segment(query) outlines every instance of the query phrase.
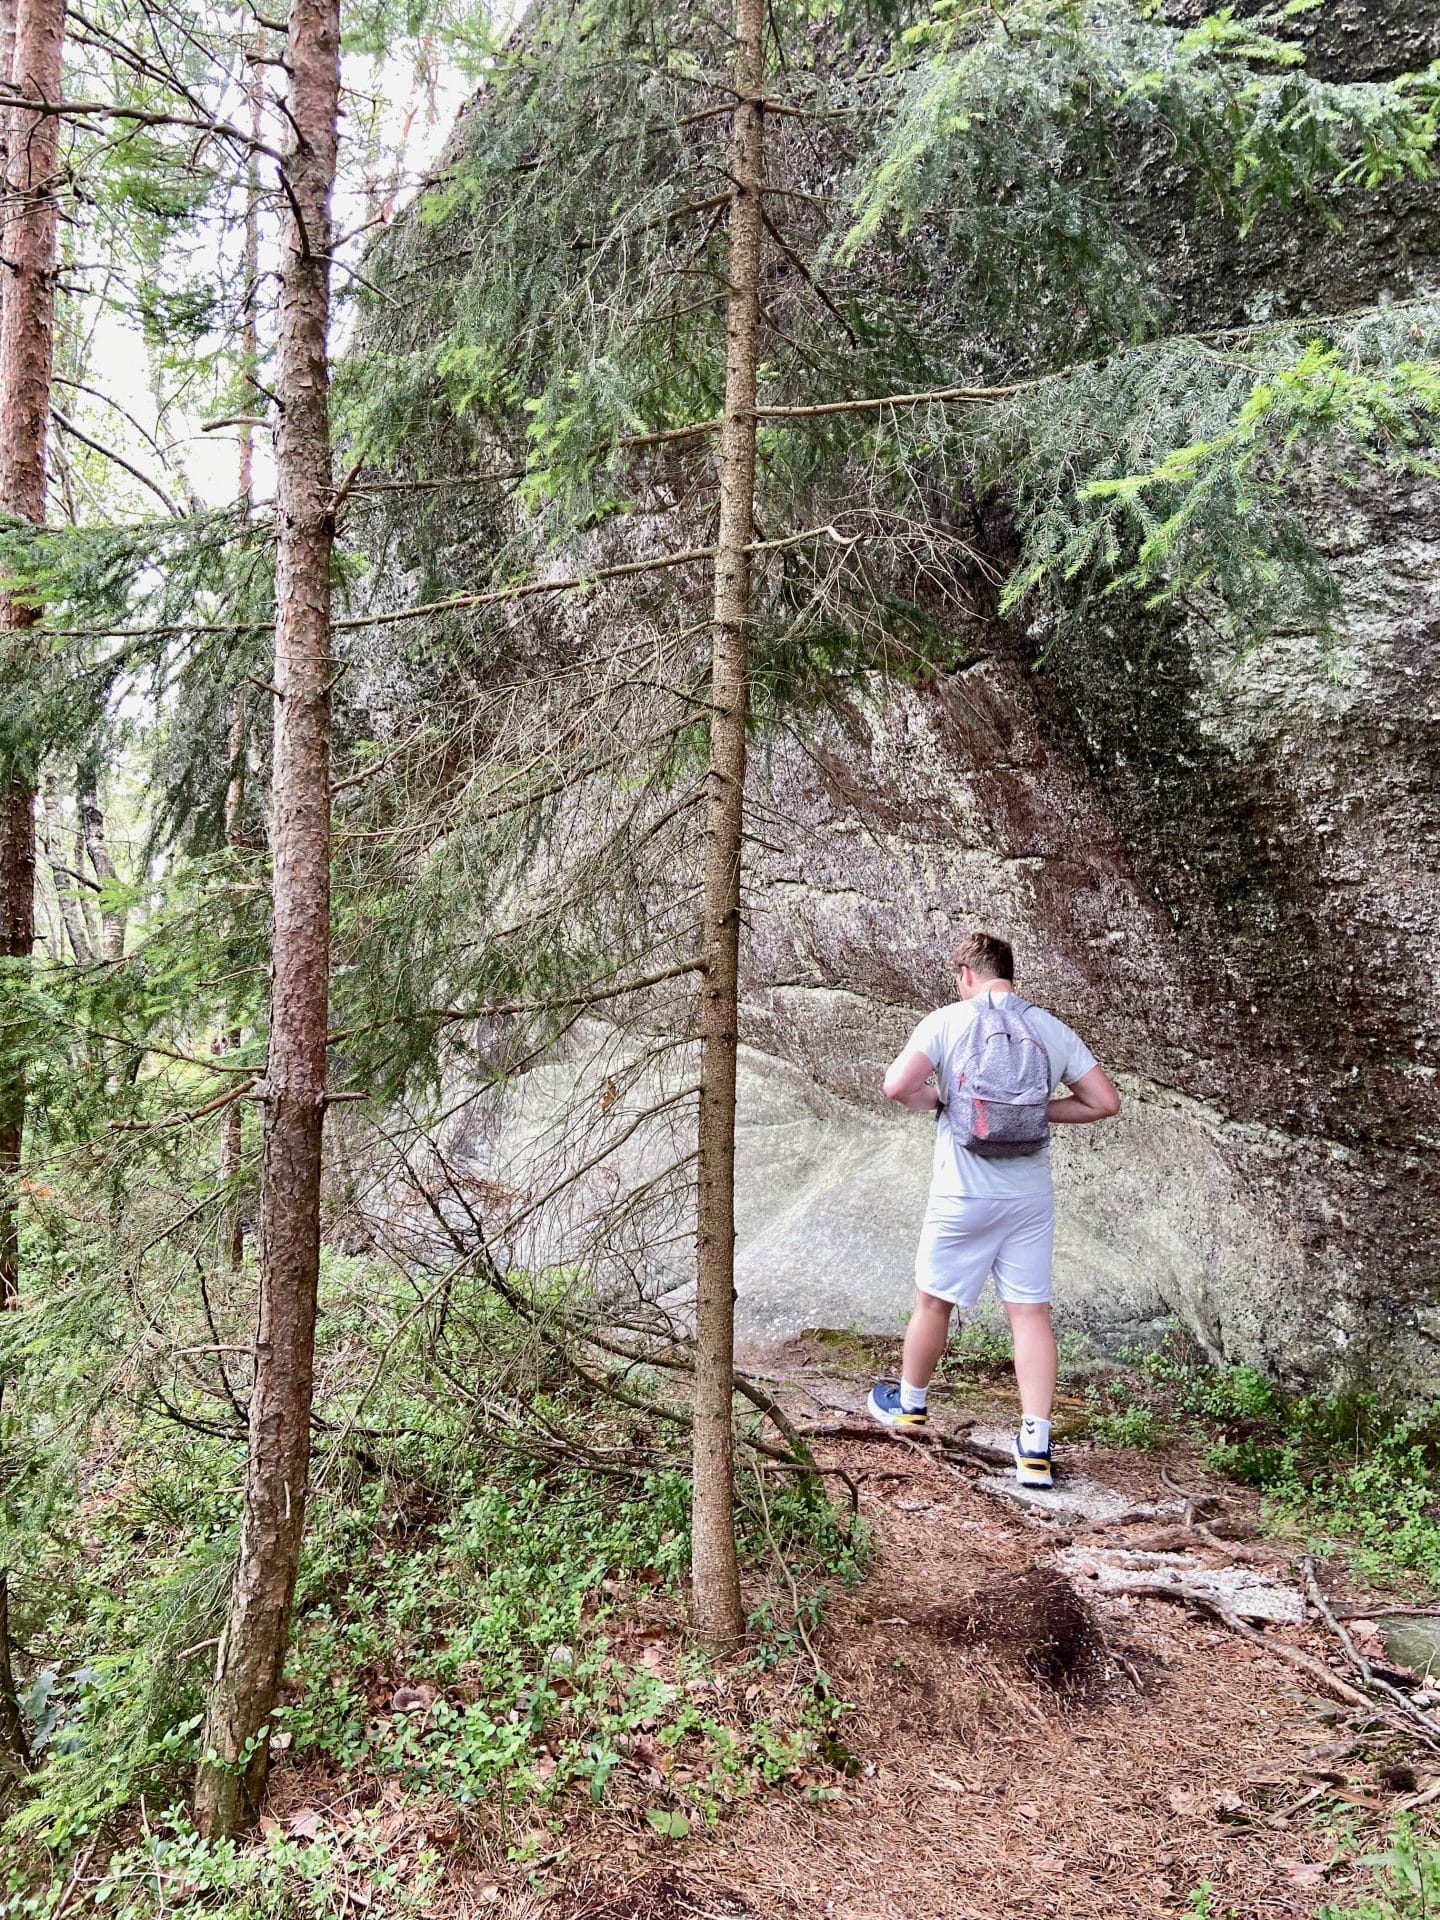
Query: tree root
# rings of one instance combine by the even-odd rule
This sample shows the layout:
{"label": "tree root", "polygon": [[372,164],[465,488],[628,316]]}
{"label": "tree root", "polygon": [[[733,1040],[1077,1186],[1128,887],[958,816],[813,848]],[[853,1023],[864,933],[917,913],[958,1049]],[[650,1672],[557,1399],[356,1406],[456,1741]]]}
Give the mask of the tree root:
{"label": "tree root", "polygon": [[1230,1631],[1260,1647],[1300,1671],[1337,1698],[1384,1721],[1396,1730],[1421,1741],[1434,1752],[1440,1752],[1440,1725],[1405,1702],[1405,1712],[1349,1683],[1312,1655],[1263,1633],[1211,1598],[1157,1584],[1128,1586],[1125,1593],[1135,1596],[1160,1599],[1190,1607],[1213,1617]]}

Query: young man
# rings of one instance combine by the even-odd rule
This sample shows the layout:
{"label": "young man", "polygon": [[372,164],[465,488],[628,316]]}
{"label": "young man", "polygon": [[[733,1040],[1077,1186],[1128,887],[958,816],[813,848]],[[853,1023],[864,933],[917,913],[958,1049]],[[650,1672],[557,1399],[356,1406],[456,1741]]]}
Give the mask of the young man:
{"label": "young man", "polygon": [[938,1111],[931,1191],[917,1252],[915,1309],[905,1337],[900,1384],[877,1382],[869,1397],[869,1411],[882,1424],[911,1429],[925,1425],[927,1389],[945,1345],[952,1307],[974,1307],[990,1272],[1011,1325],[1022,1418],[1013,1451],[1021,1485],[1051,1487],[1050,1422],[1058,1362],[1050,1315],[1054,1206],[1048,1143],[1050,1125],[1095,1123],[1119,1114],[1119,1093],[1083,1042],[1068,1026],[1015,994],[1013,949],[997,936],[977,931],[962,939],[952,955],[959,1000],[924,1018],[884,1077],[887,1097],[916,1112]]}

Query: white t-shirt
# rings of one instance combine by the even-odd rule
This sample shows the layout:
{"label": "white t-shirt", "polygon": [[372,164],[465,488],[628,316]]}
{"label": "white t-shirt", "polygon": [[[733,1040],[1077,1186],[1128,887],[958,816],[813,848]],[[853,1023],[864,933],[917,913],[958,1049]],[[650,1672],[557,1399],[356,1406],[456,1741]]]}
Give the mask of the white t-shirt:
{"label": "white t-shirt", "polygon": [[[953,1146],[949,1111],[940,1110],[936,1131],[930,1201],[960,1198],[1019,1198],[1052,1192],[1049,1146],[1035,1155],[1010,1159],[990,1159]],[[1084,1043],[1066,1024],[1038,1007],[1029,1007],[1024,1017],[1044,1047],[1051,1065],[1052,1096],[1057,1087],[1071,1085],[1099,1063]],[[920,1021],[905,1049],[923,1052],[935,1066],[942,1100],[949,1097],[945,1064],[954,1055],[965,1026],[976,1014],[975,1000],[943,1006]],[[997,1005],[1018,997],[997,991],[992,996]]]}

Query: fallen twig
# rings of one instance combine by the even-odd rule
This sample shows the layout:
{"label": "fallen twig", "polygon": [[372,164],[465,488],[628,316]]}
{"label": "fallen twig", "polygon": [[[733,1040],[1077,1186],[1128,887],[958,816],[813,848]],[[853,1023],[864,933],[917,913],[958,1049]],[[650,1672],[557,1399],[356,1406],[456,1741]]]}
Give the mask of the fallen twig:
{"label": "fallen twig", "polygon": [[1411,1713],[1402,1715],[1386,1702],[1379,1700],[1350,1684],[1313,1656],[1278,1639],[1273,1639],[1245,1622],[1211,1598],[1197,1592],[1156,1584],[1128,1586],[1124,1591],[1131,1596],[1161,1599],[1201,1610],[1216,1619],[1228,1629],[1303,1672],[1347,1704],[1359,1707],[1440,1753],[1440,1727]]}
{"label": "fallen twig", "polygon": [[1381,1618],[1409,1618],[1440,1619],[1440,1600],[1427,1606],[1397,1605],[1386,1604],[1369,1607],[1332,1608],[1335,1617],[1340,1620],[1375,1620]]}
{"label": "fallen twig", "polygon": [[[1221,1556],[1230,1564],[1265,1565],[1287,1564],[1289,1557],[1278,1551],[1253,1546],[1245,1542],[1227,1540],[1200,1526],[1177,1524],[1137,1538],[1128,1538],[1125,1543],[1127,1550],[1157,1552],[1192,1552],[1197,1541]],[[1087,1531],[1103,1533],[1112,1530],[1116,1524],[1124,1524],[1126,1516],[1120,1516],[1118,1521],[1093,1523]]]}
{"label": "fallen twig", "polygon": [[1182,1487],[1171,1475],[1163,1464],[1160,1468],[1160,1477],[1164,1485],[1184,1502],[1182,1524],[1187,1529],[1193,1528],[1196,1504],[1195,1495]]}
{"label": "fallen twig", "polygon": [[811,1663],[816,1686],[820,1693],[828,1693],[830,1683],[813,1645],[805,1624],[803,1607],[792,1570],[775,1540],[770,1520],[770,1508],[764,1485],[763,1471],[758,1460],[752,1459],[762,1516],[762,1522],[767,1544],[790,1590],[796,1627]]}
{"label": "fallen twig", "polygon": [[1382,1695],[1394,1705],[1400,1713],[1440,1748],[1440,1722],[1414,1705],[1402,1691],[1376,1673],[1359,1650],[1351,1634],[1335,1615],[1319,1584],[1312,1557],[1306,1556],[1300,1564],[1307,1593],[1316,1611],[1334,1633],[1353,1668],[1358,1672],[1365,1686]]}

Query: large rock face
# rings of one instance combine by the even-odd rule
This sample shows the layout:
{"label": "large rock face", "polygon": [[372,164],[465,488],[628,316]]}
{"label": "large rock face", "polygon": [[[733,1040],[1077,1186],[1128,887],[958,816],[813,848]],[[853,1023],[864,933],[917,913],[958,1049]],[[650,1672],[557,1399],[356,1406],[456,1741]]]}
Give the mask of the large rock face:
{"label": "large rock face", "polygon": [[[1034,647],[996,623],[981,662],[929,689],[892,696],[804,751],[777,752],[754,776],[767,847],[755,873],[741,1258],[742,1320],[754,1331],[779,1331],[805,1319],[895,1325],[908,1302],[910,1250],[931,1146],[925,1121],[880,1113],[879,1075],[918,1014],[949,996],[947,952],[956,933],[980,923],[1014,939],[1025,990],[1076,1025],[1118,1077],[1128,1101],[1118,1124],[1057,1142],[1059,1312],[1109,1339],[1176,1315],[1212,1353],[1312,1382],[1364,1381],[1409,1397],[1440,1392],[1440,1102],[1437,1098],[1435,948],[1440,869],[1440,490],[1420,482],[1372,481],[1351,494],[1316,494],[1312,517],[1345,594],[1338,646],[1290,633],[1237,665],[1195,624],[1098,626],[1032,671]],[[1242,250],[1146,177],[1137,191],[1137,224],[1162,233],[1175,305],[1201,329],[1416,296],[1440,286],[1440,199],[1431,183],[1350,208],[1338,237],[1309,214],[1273,218]],[[1308,21],[1312,69],[1328,77],[1378,79],[1440,58],[1440,18],[1428,0],[1340,0]]]}
{"label": "large rock face", "polygon": [[[1366,1381],[1407,1397],[1440,1392],[1435,937],[1440,885],[1440,489],[1373,476],[1351,491],[1317,488],[1311,517],[1344,591],[1338,643],[1292,631],[1236,663],[1202,623],[1129,612],[1052,648],[1038,670],[1034,637],[997,619],[965,635],[966,668],[928,685],[886,690],[754,758],[738,1205],[740,1325],[754,1339],[819,1322],[897,1328],[910,1299],[912,1249],[929,1175],[929,1123],[885,1107],[879,1078],[917,1017],[950,995],[948,952],[959,932],[983,924],[1014,940],[1023,990],[1077,1026],[1122,1085],[1126,1112],[1111,1127],[1064,1131],[1054,1150],[1062,1204],[1057,1277],[1061,1315],[1114,1342],[1176,1315],[1212,1353],[1315,1384]],[[1196,331],[1411,298],[1440,288],[1440,198],[1431,182],[1346,205],[1343,233],[1303,209],[1275,216],[1241,247],[1168,176],[1164,153],[1137,158],[1134,224],[1167,267],[1173,305]],[[1317,72],[1374,79],[1440,58],[1440,19],[1432,0],[1337,0],[1304,22]],[[483,1174],[495,1155],[478,1140],[470,1156]]]}
{"label": "large rock face", "polygon": [[[1356,572],[1345,644],[1326,657],[1313,641],[1293,637],[1233,671],[1182,628],[1163,635],[1136,661],[1131,638],[1102,633],[1037,676],[1019,642],[940,684],[855,715],[854,732],[774,756],[756,772],[770,849],[757,867],[748,1012],[752,1065],[741,1261],[750,1323],[775,1330],[799,1317],[809,1274],[817,1318],[895,1323],[908,1298],[908,1243],[922,1199],[930,1141],[925,1121],[879,1115],[878,1077],[921,1011],[949,996],[947,950],[958,931],[982,923],[1014,938],[1024,990],[1075,1024],[1121,1081],[1128,1103],[1119,1123],[1056,1142],[1062,1217],[1057,1287],[1063,1312],[1112,1337],[1160,1315],[1177,1314],[1213,1352],[1312,1380],[1360,1373],[1413,1391],[1440,1380],[1440,1296],[1434,1260],[1437,1113],[1432,1046],[1437,1006],[1430,949],[1440,888],[1436,777],[1440,770],[1440,501],[1419,489],[1342,524]],[[871,1112],[841,1119],[804,1081]]]}

